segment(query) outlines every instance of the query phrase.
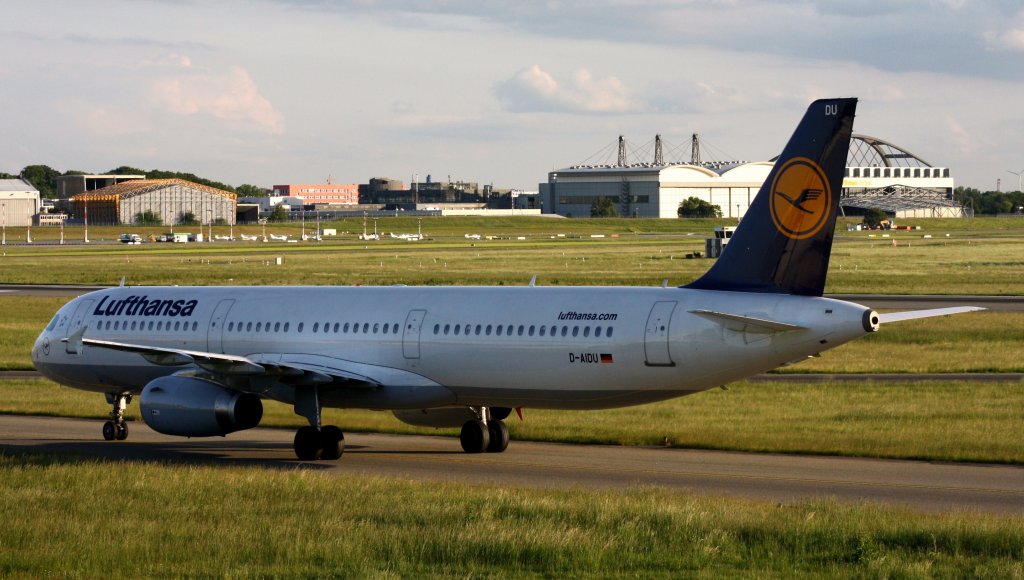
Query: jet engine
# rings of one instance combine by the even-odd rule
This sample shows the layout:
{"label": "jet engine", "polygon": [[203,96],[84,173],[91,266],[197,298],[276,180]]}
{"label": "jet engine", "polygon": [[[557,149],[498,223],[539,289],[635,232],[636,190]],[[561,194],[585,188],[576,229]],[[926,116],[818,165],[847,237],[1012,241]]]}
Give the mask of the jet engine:
{"label": "jet engine", "polygon": [[142,391],[140,398],[140,409],[143,419],[149,427],[163,434],[191,437],[214,436],[252,428],[258,425],[263,416],[263,407],[260,398],[254,394],[229,390],[212,381],[190,377],[169,376],[156,379],[148,383]]}
{"label": "jet engine", "polygon": [[[477,419],[476,415],[467,407],[443,407],[439,408],[408,410],[397,410],[393,411],[394,416],[401,421],[410,425],[441,428],[448,427],[461,427],[468,421]],[[511,409],[506,407],[490,407],[491,419],[502,420],[509,416]]]}

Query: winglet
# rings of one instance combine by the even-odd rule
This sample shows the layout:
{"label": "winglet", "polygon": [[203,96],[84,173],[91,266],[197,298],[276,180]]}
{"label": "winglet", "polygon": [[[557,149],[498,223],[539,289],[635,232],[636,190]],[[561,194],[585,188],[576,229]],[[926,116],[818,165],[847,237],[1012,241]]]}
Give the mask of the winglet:
{"label": "winglet", "polygon": [[686,287],[698,289],[778,293],[821,297],[824,288],[857,101],[853,98],[814,101],[809,108],[721,256],[706,274]]}

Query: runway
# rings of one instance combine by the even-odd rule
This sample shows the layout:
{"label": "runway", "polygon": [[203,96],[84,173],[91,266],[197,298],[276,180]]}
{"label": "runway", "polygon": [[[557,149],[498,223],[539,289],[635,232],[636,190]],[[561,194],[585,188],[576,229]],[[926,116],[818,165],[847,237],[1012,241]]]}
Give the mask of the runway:
{"label": "runway", "polygon": [[636,486],[653,486],[715,496],[720,495],[778,502],[831,497],[843,502],[873,502],[908,506],[928,512],[972,511],[1024,515],[1024,467],[1010,466],[709,451],[662,448],[577,445],[513,441],[504,454],[463,454],[456,438],[354,433],[346,434],[347,448],[341,461],[300,463],[292,454],[292,431],[260,428],[233,434],[225,438],[191,439],[159,435],[140,422],[130,422],[127,442],[105,442],[100,437],[101,421],[73,419],[0,415],[0,449],[4,452],[32,452],[66,454],[126,461],[160,460],[175,463],[223,466],[306,467],[336,476],[369,475],[428,481],[541,488],[621,489]]}

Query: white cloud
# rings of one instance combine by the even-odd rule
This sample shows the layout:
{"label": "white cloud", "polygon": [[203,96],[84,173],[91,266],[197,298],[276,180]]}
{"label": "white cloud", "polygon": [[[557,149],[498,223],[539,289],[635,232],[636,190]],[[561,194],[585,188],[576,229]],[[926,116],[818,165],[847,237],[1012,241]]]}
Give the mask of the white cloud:
{"label": "white cloud", "polygon": [[152,82],[151,94],[154,105],[171,113],[187,116],[207,116],[240,124],[264,133],[279,134],[284,133],[284,121],[282,116],[262,94],[247,71],[239,67],[231,67],[227,74],[198,73],[190,74],[186,71],[178,75],[160,77]]}
{"label": "white cloud", "polygon": [[517,73],[512,78],[498,83],[494,91],[506,109],[515,112],[620,113],[638,112],[641,107],[629,96],[629,92],[620,80],[613,76],[596,79],[588,69],[578,69],[567,83],[560,83],[536,64]]}

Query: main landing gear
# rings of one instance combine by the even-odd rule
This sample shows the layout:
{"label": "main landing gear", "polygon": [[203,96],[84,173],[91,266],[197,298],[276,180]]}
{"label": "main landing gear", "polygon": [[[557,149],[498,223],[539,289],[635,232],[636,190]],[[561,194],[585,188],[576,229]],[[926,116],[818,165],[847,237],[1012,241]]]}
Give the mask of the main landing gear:
{"label": "main landing gear", "polygon": [[498,419],[489,407],[474,407],[470,409],[479,417],[464,423],[460,435],[460,441],[465,453],[479,453],[483,452],[496,453],[504,452],[507,448],[510,440],[507,427],[499,417]]}
{"label": "main landing gear", "polygon": [[345,445],[343,432],[338,427],[331,425],[321,426],[321,406],[317,389],[314,387],[296,388],[296,396],[294,406],[295,413],[306,417],[311,425],[298,428],[294,440],[294,450],[297,458],[304,461],[319,460],[337,460],[343,455]]}
{"label": "main landing gear", "polygon": [[131,394],[126,392],[120,393],[106,393],[107,402],[113,406],[110,416],[112,419],[104,423],[102,431],[104,439],[108,441],[115,440],[125,440],[128,435],[127,425],[124,419],[124,412],[131,399]]}

